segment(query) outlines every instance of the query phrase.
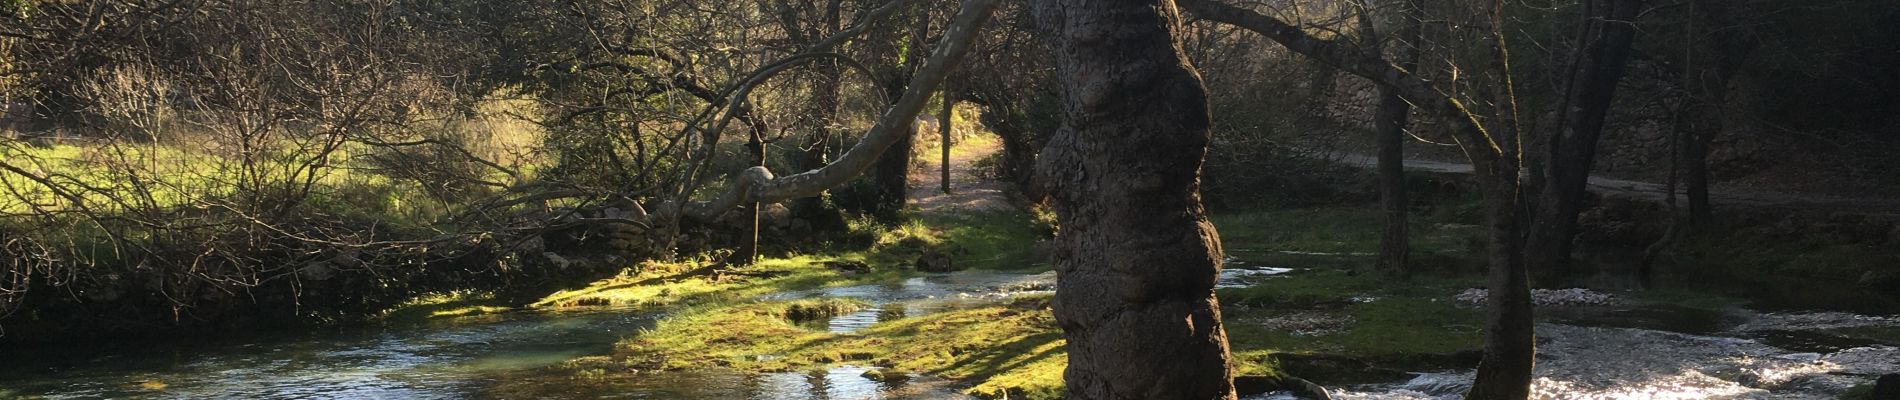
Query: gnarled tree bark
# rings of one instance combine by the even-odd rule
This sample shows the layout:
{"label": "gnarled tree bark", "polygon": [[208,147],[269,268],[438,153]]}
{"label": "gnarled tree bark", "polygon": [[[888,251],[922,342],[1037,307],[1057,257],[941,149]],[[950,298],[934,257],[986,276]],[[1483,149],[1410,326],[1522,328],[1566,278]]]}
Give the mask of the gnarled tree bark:
{"label": "gnarled tree bark", "polygon": [[1199,173],[1210,138],[1210,119],[1203,82],[1179,49],[1180,19],[1171,0],[1050,0],[1037,3],[1036,15],[1049,36],[1063,94],[1063,125],[1050,140],[1038,162],[1039,180],[1051,193],[1061,228],[1054,257],[1059,283],[1054,308],[1068,344],[1067,397],[1078,399],[1234,399],[1228,347],[1213,286],[1220,267],[1220,244],[1215,230],[1205,217],[1198,193]]}

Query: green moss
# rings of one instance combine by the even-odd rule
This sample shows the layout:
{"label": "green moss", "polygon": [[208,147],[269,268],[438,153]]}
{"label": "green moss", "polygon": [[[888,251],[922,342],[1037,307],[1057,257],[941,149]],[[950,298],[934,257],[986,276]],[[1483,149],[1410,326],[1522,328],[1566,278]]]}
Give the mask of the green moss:
{"label": "green moss", "polygon": [[682,369],[712,365],[725,365],[746,370],[767,371],[783,371],[797,367],[848,359],[863,359],[864,351],[823,344],[835,340],[835,336],[798,325],[799,320],[826,317],[863,307],[867,304],[857,299],[827,299],[755,303],[727,307],[707,307],[683,311],[661,321],[654,327],[619,345],[636,363],[664,369]]}
{"label": "green moss", "polygon": [[651,368],[684,369],[716,365],[757,372],[792,371],[848,362],[882,367],[881,374],[924,374],[973,383],[969,393],[980,396],[1037,399],[1058,398],[1062,389],[1061,372],[1066,363],[1060,332],[1056,326],[1045,296],[982,307],[885,321],[851,334],[835,334],[802,326],[797,320],[847,313],[865,304],[853,299],[824,299],[758,303],[687,310],[620,344],[625,360],[599,359],[576,363],[571,369],[592,374],[608,365],[641,365]]}
{"label": "green moss", "polygon": [[1872,399],[1874,383],[1864,383],[1850,388],[1840,395],[1838,399],[1845,400],[1865,400]]}
{"label": "green moss", "polygon": [[381,312],[379,318],[385,321],[417,321],[440,318],[448,318],[498,313],[513,310],[503,304],[492,292],[470,291],[454,291],[456,292],[434,293],[418,296],[405,301],[397,306]]}
{"label": "green moss", "polygon": [[586,287],[556,292],[533,303],[536,308],[558,308],[584,306],[627,306],[648,308],[670,306],[745,301],[765,294],[863,283],[895,280],[912,274],[896,265],[874,265],[869,273],[859,273],[832,268],[828,264],[862,262],[866,256],[862,254],[845,254],[836,256],[800,255],[763,259],[749,266],[725,269],[715,272],[698,263],[645,263],[633,272],[595,282]]}

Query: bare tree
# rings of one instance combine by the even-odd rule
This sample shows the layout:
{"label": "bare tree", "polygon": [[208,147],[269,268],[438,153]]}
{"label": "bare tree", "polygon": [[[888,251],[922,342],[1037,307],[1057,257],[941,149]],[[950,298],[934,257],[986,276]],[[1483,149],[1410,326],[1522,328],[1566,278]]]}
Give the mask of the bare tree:
{"label": "bare tree", "polygon": [[1504,30],[1503,2],[1489,1],[1453,15],[1474,19],[1463,25],[1485,27],[1473,42],[1489,50],[1483,57],[1489,60],[1473,70],[1483,71],[1485,82],[1476,86],[1490,88],[1480,94],[1489,102],[1489,116],[1469,105],[1456,88],[1436,86],[1414,72],[1335,39],[1323,39],[1273,17],[1213,0],[1182,0],[1178,3],[1202,18],[1238,26],[1266,36],[1289,49],[1394,90],[1411,103],[1448,122],[1475,171],[1484,202],[1489,261],[1487,311],[1483,358],[1469,399],[1522,399],[1528,396],[1534,357],[1533,324],[1528,272],[1524,262],[1524,235],[1528,221],[1520,178],[1522,156],[1517,106]]}

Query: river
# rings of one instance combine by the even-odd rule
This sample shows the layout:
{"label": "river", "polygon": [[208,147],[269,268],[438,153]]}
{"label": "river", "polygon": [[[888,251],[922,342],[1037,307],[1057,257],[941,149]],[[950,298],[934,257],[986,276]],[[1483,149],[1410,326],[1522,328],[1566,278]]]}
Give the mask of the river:
{"label": "river", "polygon": [[[637,379],[587,379],[547,372],[550,367],[578,357],[610,353],[615,342],[654,325],[656,314],[640,310],[605,308],[551,312],[529,310],[394,326],[320,330],[200,341],[128,342],[10,350],[0,368],[0,398],[310,399],[347,398],[404,399],[494,398],[964,399],[953,383],[925,378],[883,384],[863,377],[866,366],[844,365],[820,371],[752,374],[717,369],[639,373]],[[1900,329],[1900,316],[1818,311],[1758,311],[1737,307],[1715,311],[1655,304],[1618,304],[1549,308],[1540,327],[1537,393],[1547,399],[1677,398],[1830,398],[1879,374],[1900,372],[1900,349],[1874,341],[1847,339],[1827,334],[1840,329]],[[845,334],[893,316],[919,315],[1053,289],[1053,275],[961,271],[894,282],[773,294],[769,298],[854,297],[872,302],[875,307],[827,320],[822,328]],[[1339,382],[1311,376],[1343,399],[1452,399],[1468,385],[1471,370],[1419,371],[1404,379],[1382,382]],[[1293,269],[1248,267],[1232,269],[1220,284],[1229,287],[1277,277]]]}

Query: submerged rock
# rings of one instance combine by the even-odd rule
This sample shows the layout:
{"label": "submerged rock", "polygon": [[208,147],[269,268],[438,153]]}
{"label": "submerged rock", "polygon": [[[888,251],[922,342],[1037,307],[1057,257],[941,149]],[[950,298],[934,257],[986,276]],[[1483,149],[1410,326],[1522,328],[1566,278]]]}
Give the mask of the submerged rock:
{"label": "submerged rock", "polygon": [[927,251],[918,258],[914,264],[916,269],[920,271],[937,273],[950,272],[960,270],[951,260],[949,256],[943,252],[933,251]]}

